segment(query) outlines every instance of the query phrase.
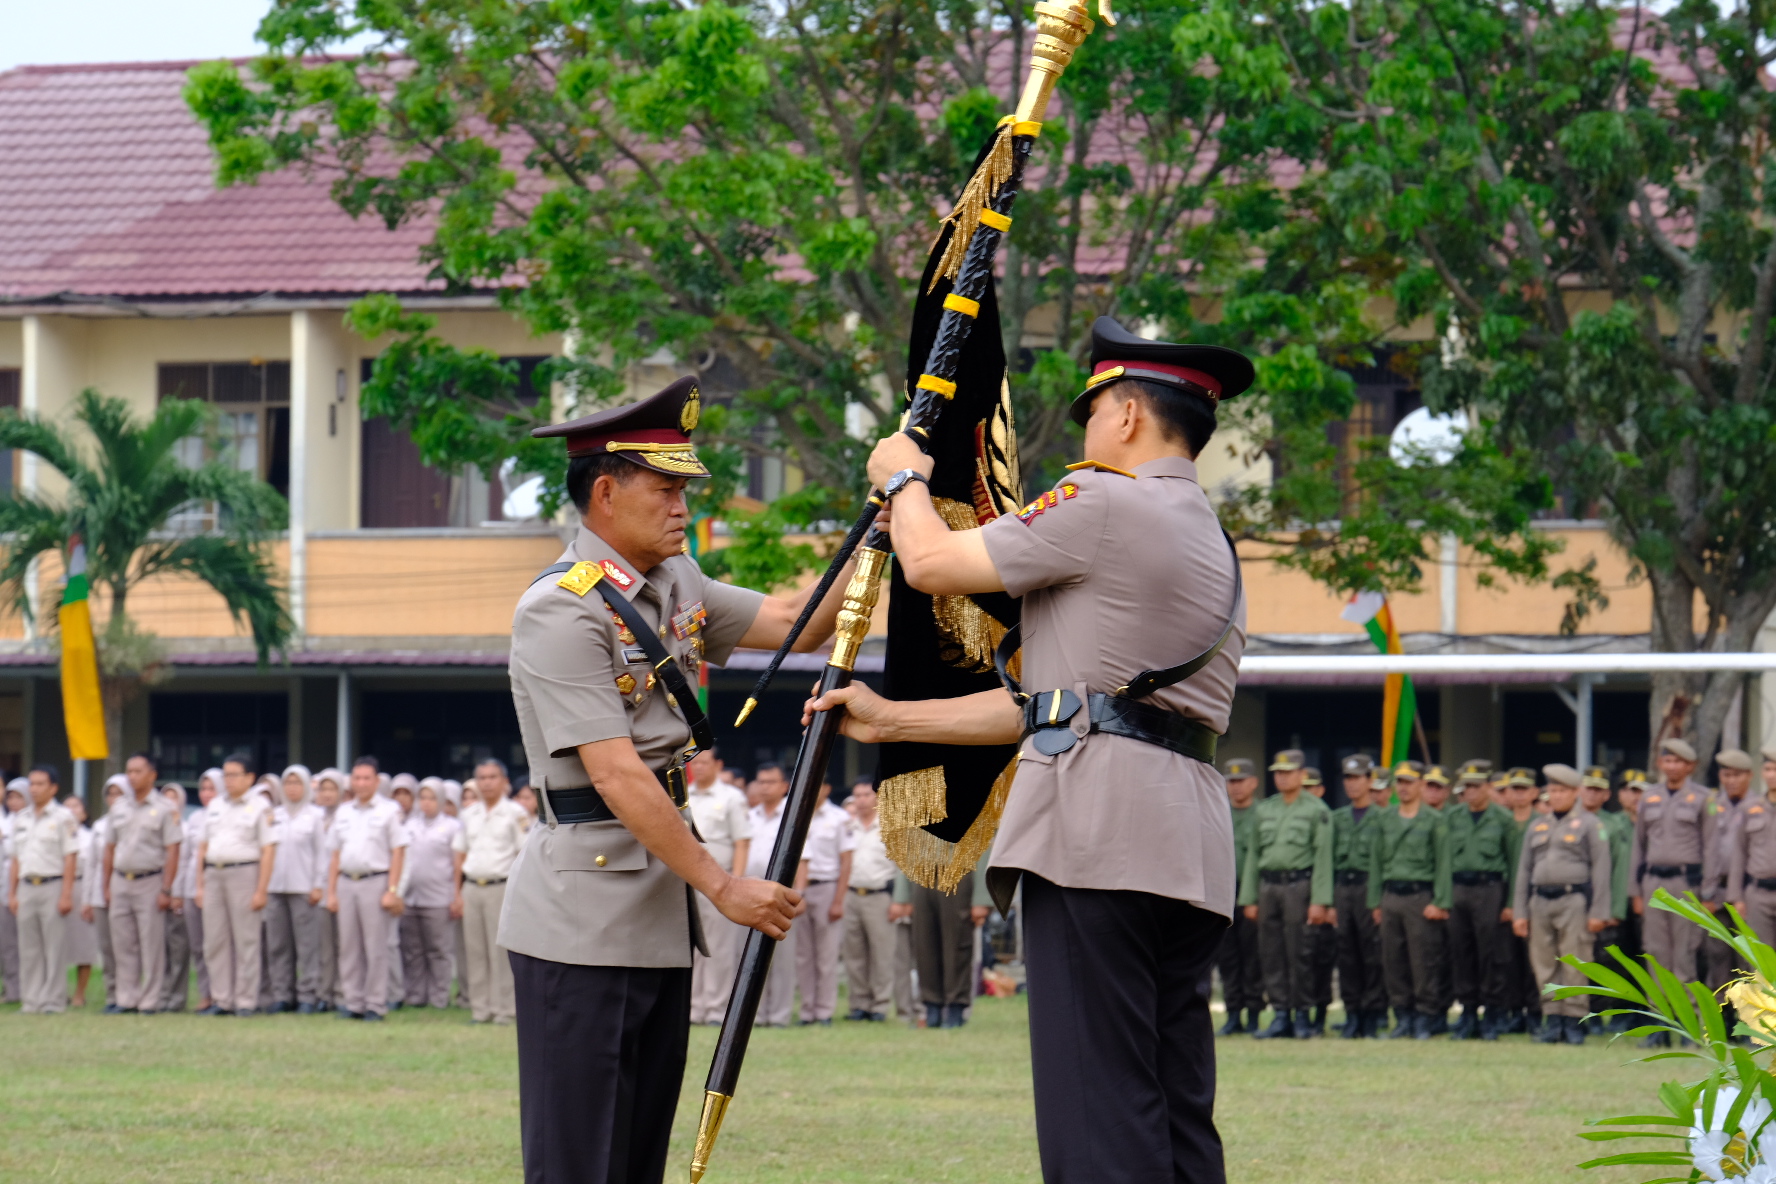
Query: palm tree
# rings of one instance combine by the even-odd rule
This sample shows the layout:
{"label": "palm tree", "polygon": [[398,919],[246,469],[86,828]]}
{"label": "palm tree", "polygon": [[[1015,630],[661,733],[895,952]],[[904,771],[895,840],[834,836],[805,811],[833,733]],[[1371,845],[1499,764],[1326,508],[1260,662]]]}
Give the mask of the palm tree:
{"label": "palm tree", "polygon": [[[126,403],[87,388],[78,398],[74,417],[84,425],[92,446],[81,448],[66,425],[12,414],[0,415],[0,448],[33,453],[67,480],[67,491],[56,496],[15,490],[0,502],[0,599],[9,598],[26,620],[33,620],[34,561],[46,552],[59,552],[65,568],[75,537],[83,541],[97,621],[102,603],[110,612],[97,640],[109,747],[108,775],[122,765],[122,708],[141,686],[154,681],[163,661],[154,638],[134,626],[126,611],[131,588],[154,576],[183,575],[201,580],[222,597],[236,623],[249,622],[261,664],[288,642],[293,625],[265,543],[287,523],[287,504],[269,485],[218,460],[190,467],[178,457],[180,442],[203,433],[210,410],[201,402],[171,399],[160,402],[146,423],[134,416]],[[201,532],[174,530],[168,521],[195,505],[214,506],[216,526]]]}

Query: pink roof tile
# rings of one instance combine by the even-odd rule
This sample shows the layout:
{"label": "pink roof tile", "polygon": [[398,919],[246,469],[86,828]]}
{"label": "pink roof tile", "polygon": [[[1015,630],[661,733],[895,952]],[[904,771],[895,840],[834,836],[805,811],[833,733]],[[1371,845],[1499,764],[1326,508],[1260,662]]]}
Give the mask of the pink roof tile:
{"label": "pink roof tile", "polygon": [[354,294],[372,290],[416,291],[431,288],[417,254],[430,235],[427,226],[410,224],[390,233],[374,215],[354,221],[331,201],[326,184],[291,170],[264,177],[257,185],[218,190],[208,140],[180,95],[190,61],[20,68],[0,74],[0,300],[20,302],[71,294],[90,297],[179,298],[228,296]]}

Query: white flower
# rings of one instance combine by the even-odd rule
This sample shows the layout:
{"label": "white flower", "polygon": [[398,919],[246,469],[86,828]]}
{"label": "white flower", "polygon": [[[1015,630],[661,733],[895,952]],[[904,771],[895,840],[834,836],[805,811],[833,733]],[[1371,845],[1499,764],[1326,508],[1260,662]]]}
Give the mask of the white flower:
{"label": "white flower", "polygon": [[[1755,1096],[1747,1103],[1736,1131],[1722,1129],[1741,1092],[1736,1086],[1722,1086],[1715,1094],[1712,1107],[1705,1113],[1702,1106],[1696,1107],[1694,1123],[1689,1132],[1689,1148],[1693,1164],[1706,1180],[1719,1182],[1731,1179],[1749,1184],[1776,1184],[1776,1166],[1755,1160],[1772,1158],[1771,1151],[1776,1149],[1776,1129],[1766,1129],[1773,1111],[1770,1102]],[[1750,1154],[1754,1138],[1758,1154],[1755,1158]]]}

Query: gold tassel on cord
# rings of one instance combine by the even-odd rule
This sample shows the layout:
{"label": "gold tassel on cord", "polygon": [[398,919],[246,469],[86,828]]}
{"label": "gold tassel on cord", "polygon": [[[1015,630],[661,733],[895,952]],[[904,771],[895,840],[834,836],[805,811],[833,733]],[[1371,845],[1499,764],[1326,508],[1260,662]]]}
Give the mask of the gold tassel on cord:
{"label": "gold tassel on cord", "polygon": [[1012,118],[1007,117],[996,131],[993,145],[961,193],[954,208],[944,221],[954,229],[932,281],[932,291],[940,280],[954,280],[958,274],[969,244],[979,223],[981,210],[997,196],[1000,189],[1011,176],[1013,166],[1012,135],[1008,133]]}
{"label": "gold tassel on cord", "polygon": [[947,818],[946,783],[941,765],[885,779],[878,788],[881,832],[888,855],[914,883],[948,893],[954,892],[964,876],[973,870],[991,845],[1003,813],[1017,765],[1015,756],[995,781],[982,810],[958,843],[949,843],[930,834],[923,827]]}

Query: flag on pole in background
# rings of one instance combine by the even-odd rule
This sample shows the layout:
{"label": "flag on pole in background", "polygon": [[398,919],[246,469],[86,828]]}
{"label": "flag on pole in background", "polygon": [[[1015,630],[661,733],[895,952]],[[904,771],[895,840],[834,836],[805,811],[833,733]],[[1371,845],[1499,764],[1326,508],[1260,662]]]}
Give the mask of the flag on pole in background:
{"label": "flag on pole in background", "polygon": [[[1416,710],[1416,696],[1411,677],[1401,674],[1386,675],[1383,706],[1381,763],[1390,768],[1408,757]],[[1341,615],[1345,619],[1364,626],[1379,651],[1385,654],[1402,654],[1400,638],[1384,594],[1380,592],[1361,592],[1353,595]]]}
{"label": "flag on pole in background", "polygon": [[59,613],[61,644],[60,677],[70,757],[75,760],[106,759],[109,753],[96,658],[96,650],[89,605],[89,584],[86,574],[86,551],[78,536],[74,538],[65,590]]}

